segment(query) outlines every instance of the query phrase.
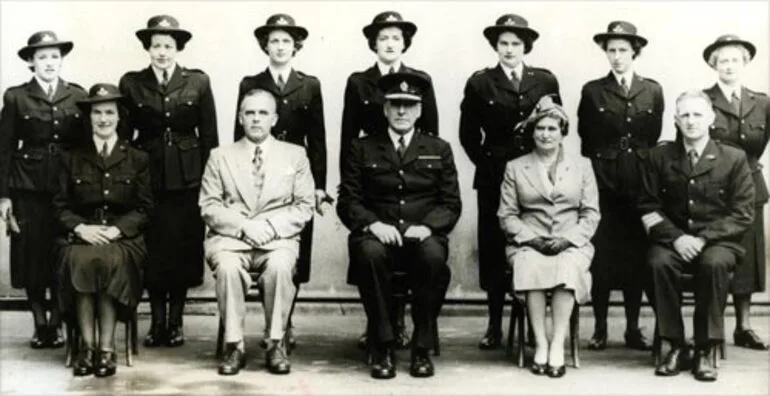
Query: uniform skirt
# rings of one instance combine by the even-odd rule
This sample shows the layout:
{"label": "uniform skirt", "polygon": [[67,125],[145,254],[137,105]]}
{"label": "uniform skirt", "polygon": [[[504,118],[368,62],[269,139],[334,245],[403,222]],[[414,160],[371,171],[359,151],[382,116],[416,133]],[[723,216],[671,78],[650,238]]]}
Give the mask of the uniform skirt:
{"label": "uniform skirt", "polygon": [[765,256],[765,241],[764,228],[763,207],[756,207],[755,217],[753,225],[744,235],[742,242],[742,246],[746,249],[746,253],[737,266],[733,275],[731,286],[731,293],[736,294],[748,294],[756,292],[761,292],[765,290],[765,268],[767,264]]}
{"label": "uniform skirt", "polygon": [[105,245],[73,244],[63,238],[56,239],[57,253],[57,261],[59,265],[60,293],[62,310],[66,312],[73,308],[75,293],[105,293],[129,309],[137,305],[142,294],[142,274],[147,256],[147,252],[144,239],[142,235],[129,239],[124,239]]}
{"label": "uniform skirt", "polygon": [[10,261],[11,283],[13,288],[24,288],[35,291],[43,291],[48,287],[56,286],[56,266],[52,251],[55,236],[56,224],[52,202],[52,195],[48,193],[17,190],[11,190],[10,194],[13,207],[13,213],[19,225],[20,233],[12,233],[10,239]]}
{"label": "uniform skirt", "polygon": [[512,289],[520,296],[525,291],[548,290],[559,287],[573,291],[577,303],[581,304],[590,300],[591,276],[589,269],[592,259],[582,251],[576,248],[569,248],[554,256],[547,256],[529,247],[522,248],[511,248],[507,249],[508,261],[513,267],[513,274]]}
{"label": "uniform skirt", "polygon": [[203,241],[204,237],[204,225],[198,204],[199,189],[184,190],[167,192],[156,192],[156,206],[153,210],[149,228],[147,232],[147,244],[149,255],[147,268],[145,272],[145,285],[148,290],[171,290],[181,288],[187,288],[200,285],[203,281],[204,263]]}

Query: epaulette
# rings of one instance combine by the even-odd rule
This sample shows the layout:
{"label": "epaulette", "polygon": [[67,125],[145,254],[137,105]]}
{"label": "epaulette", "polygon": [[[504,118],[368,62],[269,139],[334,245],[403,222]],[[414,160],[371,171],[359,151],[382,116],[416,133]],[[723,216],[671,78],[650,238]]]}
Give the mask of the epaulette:
{"label": "epaulette", "polygon": [[185,68],[187,67],[183,68],[183,71],[185,71],[189,73],[193,73],[206,74],[205,72],[199,69],[191,68]]}
{"label": "epaulette", "polygon": [[747,91],[756,96],[769,96],[766,93],[758,91],[755,91],[747,88],[746,87]]}
{"label": "epaulette", "polygon": [[554,74],[549,70],[545,68],[529,66],[526,66],[533,71],[541,72],[548,75],[554,76]]}
{"label": "epaulette", "polygon": [[718,145],[731,147],[743,150],[743,148],[738,144],[734,142],[730,141],[725,141],[717,139],[711,139],[714,143]]}
{"label": "epaulette", "polygon": [[87,90],[82,86],[76,83],[67,81],[66,83],[68,86],[72,86],[81,90],[85,92],[87,92]]}
{"label": "epaulette", "polygon": [[656,147],[664,146],[677,143],[675,141],[665,140],[661,140],[663,141],[659,141],[656,145]]}
{"label": "epaulette", "polygon": [[657,85],[660,85],[656,80],[648,77],[641,76],[643,80],[649,82],[653,83]]}
{"label": "epaulette", "polygon": [[485,73],[491,69],[493,68],[489,67],[487,68],[482,69],[475,71],[472,75],[472,77],[478,76]]}

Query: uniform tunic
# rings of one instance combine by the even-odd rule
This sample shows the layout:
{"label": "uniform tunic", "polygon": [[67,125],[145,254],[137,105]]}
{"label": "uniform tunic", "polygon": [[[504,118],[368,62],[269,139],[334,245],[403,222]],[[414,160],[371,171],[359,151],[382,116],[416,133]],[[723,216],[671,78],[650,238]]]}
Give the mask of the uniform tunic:
{"label": "uniform tunic", "polygon": [[[272,128],[271,133],[275,138],[304,147],[310,162],[310,166],[316,189],[326,190],[327,160],[324,117],[320,81],[315,77],[292,69],[282,91],[278,87],[268,69],[256,75],[243,77],[239,86],[238,105],[249,90],[260,88],[273,93],[277,99],[278,123]],[[300,248],[295,281],[303,283],[309,281],[313,231],[312,219],[301,233]],[[234,139],[239,139],[245,134],[236,117]]]}
{"label": "uniform tunic", "polygon": [[157,207],[150,221],[151,226],[147,233],[147,241],[150,262],[145,275],[147,288],[184,288],[200,285],[203,277],[203,249],[204,227],[197,204],[201,175],[210,150],[218,145],[218,140],[215,105],[208,76],[200,70],[188,69],[177,65],[165,88],[160,86],[151,68],[126,73],[120,80],[120,91],[125,96],[130,112],[131,129],[134,133],[132,145],[149,153],[152,185]]}
{"label": "uniform tunic", "polygon": [[746,253],[736,270],[732,281],[731,292],[738,294],[745,294],[764,291],[766,266],[763,206],[768,200],[768,191],[759,160],[763,153],[770,138],[768,127],[770,123],[770,99],[763,93],[753,91],[743,88],[741,92],[740,109],[739,114],[733,110],[717,84],[703,91],[711,98],[716,117],[710,132],[712,138],[740,147],[746,154],[755,184],[755,212],[754,225],[744,234],[743,243]]}
{"label": "uniform tunic", "polygon": [[19,224],[21,232],[11,236],[10,255],[11,283],[13,287],[38,290],[55,284],[55,272],[51,249],[55,233],[53,208],[51,204],[52,195],[56,188],[60,153],[83,139],[82,114],[75,103],[88,95],[79,85],[59,80],[53,98],[49,98],[34,78],[27,83],[8,89],[4,95],[2,112],[0,116],[0,197],[10,197],[13,204],[13,213]]}
{"label": "uniform tunic", "polygon": [[473,187],[477,190],[479,267],[480,287],[485,290],[502,287],[505,283],[504,274],[507,270],[505,254],[505,239],[500,229],[497,214],[500,198],[500,187],[507,162],[531,151],[533,147],[532,136],[526,136],[523,129],[516,130],[516,126],[528,117],[541,97],[552,94],[555,103],[561,103],[558,83],[554,75],[548,70],[524,65],[518,91],[514,87],[500,65],[475,72],[467,81],[461,106],[460,129],[459,133],[462,146],[475,166]]}
{"label": "uniform tunic", "polygon": [[598,183],[600,207],[602,218],[593,240],[596,247],[596,253],[592,266],[594,281],[606,288],[626,287],[633,282],[640,286],[638,279],[644,268],[647,238],[635,207],[640,181],[638,158],[641,150],[654,147],[661,133],[664,102],[661,86],[653,80],[634,74],[628,94],[624,94],[611,71],[607,76],[587,83],[583,86],[578,112],[578,133],[581,139],[581,153],[591,159]]}

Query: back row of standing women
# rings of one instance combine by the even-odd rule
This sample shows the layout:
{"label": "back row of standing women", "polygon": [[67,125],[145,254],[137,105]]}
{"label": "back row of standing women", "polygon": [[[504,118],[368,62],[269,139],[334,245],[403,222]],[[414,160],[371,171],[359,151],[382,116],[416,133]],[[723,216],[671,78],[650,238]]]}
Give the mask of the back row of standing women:
{"label": "back row of standing women", "polygon": [[[203,227],[197,203],[201,172],[210,150],[218,145],[216,113],[209,79],[203,71],[180,66],[175,59],[192,37],[172,16],[158,15],[135,33],[151,58],[148,68],[124,74],[119,85],[130,113],[122,137],[149,154],[152,185],[156,202],[147,236],[148,262],[143,279],[151,301],[152,323],[144,342],[146,346],[176,346],[184,344],[182,321],[187,289],[203,282]],[[592,160],[599,186],[602,219],[594,240],[598,252],[591,267],[594,280],[592,294],[596,325],[589,347],[602,350],[607,344],[607,308],[610,289],[622,288],[626,312],[625,344],[638,350],[650,347],[638,324],[642,285],[638,280],[643,265],[646,237],[632,201],[639,180],[636,163],[640,152],[655,145],[660,136],[664,106],[662,89],[658,82],[635,73],[634,62],[648,42],[630,22],[614,21],[592,38],[606,54],[611,70],[606,76],[584,84],[578,110],[582,154]],[[11,253],[12,286],[26,289],[36,328],[30,347],[61,347],[60,314],[55,300],[47,317],[44,301],[47,287],[56,299],[55,265],[49,250],[55,234],[52,197],[59,154],[86,138],[76,103],[87,97],[82,87],[59,78],[62,60],[73,48],[72,42],[59,40],[53,31],[36,32],[18,53],[34,73],[31,81],[6,90],[0,122],[0,217],[12,224]],[[496,215],[505,163],[530,151],[534,143],[518,127],[542,96],[550,95],[560,103],[558,80],[550,71],[523,63],[539,35],[522,16],[506,13],[482,31],[500,60],[497,66],[480,70],[468,78],[461,107],[460,142],[476,168],[473,185],[478,195],[479,281],[488,295],[489,325],[478,347],[492,350],[500,345],[503,301],[509,287],[503,237]],[[319,80],[292,68],[292,62],[309,33],[287,14],[276,14],[254,31],[260,47],[270,58],[266,71],[241,79],[238,98],[255,87],[270,90],[278,99],[278,123],[272,130],[274,137],[306,147],[315,183],[318,214],[331,199],[326,190],[327,165],[323,105]],[[737,145],[746,150],[755,178],[759,214],[768,197],[759,161],[770,136],[767,96],[741,86],[741,72],[757,52],[753,43],[726,34],[704,49],[704,61],[718,73],[717,83],[707,90],[717,115],[711,137]],[[351,74],[346,85],[341,130],[341,164],[353,139],[374,133],[386,123],[382,110],[383,97],[375,82],[383,75],[397,71],[419,74],[430,79],[427,73],[404,65],[401,58],[411,45],[418,27],[394,11],[377,14],[362,30],[377,61],[371,68]],[[735,344],[764,350],[765,345],[751,330],[749,322],[750,295],[765,288],[763,216],[757,215],[754,227],[743,240],[748,252],[734,278],[732,290],[737,314]],[[431,86],[423,100],[423,115],[416,125],[422,133],[439,135],[436,98]],[[312,224],[303,231],[297,282],[309,280]],[[235,139],[244,135],[236,123]]]}

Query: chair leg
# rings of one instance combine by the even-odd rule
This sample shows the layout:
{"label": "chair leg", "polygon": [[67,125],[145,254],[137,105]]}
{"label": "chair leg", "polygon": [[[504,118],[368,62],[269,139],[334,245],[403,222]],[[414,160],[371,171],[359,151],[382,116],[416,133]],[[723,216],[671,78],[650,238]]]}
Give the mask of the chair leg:
{"label": "chair leg", "polygon": [[438,322],[436,318],[434,321],[434,330],[433,334],[434,342],[434,356],[440,356],[440,339],[439,337]]}
{"label": "chair leg", "polygon": [[656,320],[654,333],[653,340],[652,353],[654,365],[656,368],[660,364],[662,352],[662,343],[659,332],[657,320]]}
{"label": "chair leg", "polygon": [[510,306],[510,314],[508,330],[506,350],[506,356],[510,359],[513,355],[513,344],[515,329],[515,321],[517,317],[517,304],[515,298],[512,299]]}
{"label": "chair leg", "polygon": [[725,340],[721,340],[720,344],[719,345],[720,357],[723,361],[724,360],[726,359],[726,355]]}
{"label": "chair leg", "polygon": [[139,351],[138,346],[138,315],[136,309],[134,309],[131,318],[131,351],[133,355],[138,355]]}
{"label": "chair leg", "polygon": [[291,345],[289,341],[291,332],[292,324],[292,320],[293,314],[297,299],[298,294],[300,289],[300,285],[297,285],[288,316],[286,328],[284,332],[284,343],[288,355],[291,355],[293,349],[293,345]]}
{"label": "chair leg", "polygon": [[579,358],[579,309],[581,308],[576,303],[570,317],[570,344],[572,357],[573,367],[578,369],[580,365]]}
{"label": "chair leg", "polygon": [[124,330],[125,336],[125,347],[126,365],[130,368],[133,364],[133,356],[131,348],[131,344],[132,334],[131,330],[132,324],[131,326],[132,319],[126,319],[124,326],[125,332]]}
{"label": "chair leg", "polygon": [[216,345],[216,356],[218,359],[222,357],[222,355],[224,347],[224,323],[222,318],[220,316],[219,320],[218,331]]}
{"label": "chair leg", "polygon": [[525,323],[527,320],[527,312],[526,308],[524,304],[520,303],[519,305],[519,310],[517,319],[518,335],[518,342],[516,356],[518,367],[523,368],[524,366],[524,358],[525,336]]}
{"label": "chair leg", "polygon": [[64,321],[65,331],[65,335],[66,339],[65,344],[65,367],[69,368],[72,366],[74,351],[74,343],[78,341],[74,338],[75,336],[74,326]]}

